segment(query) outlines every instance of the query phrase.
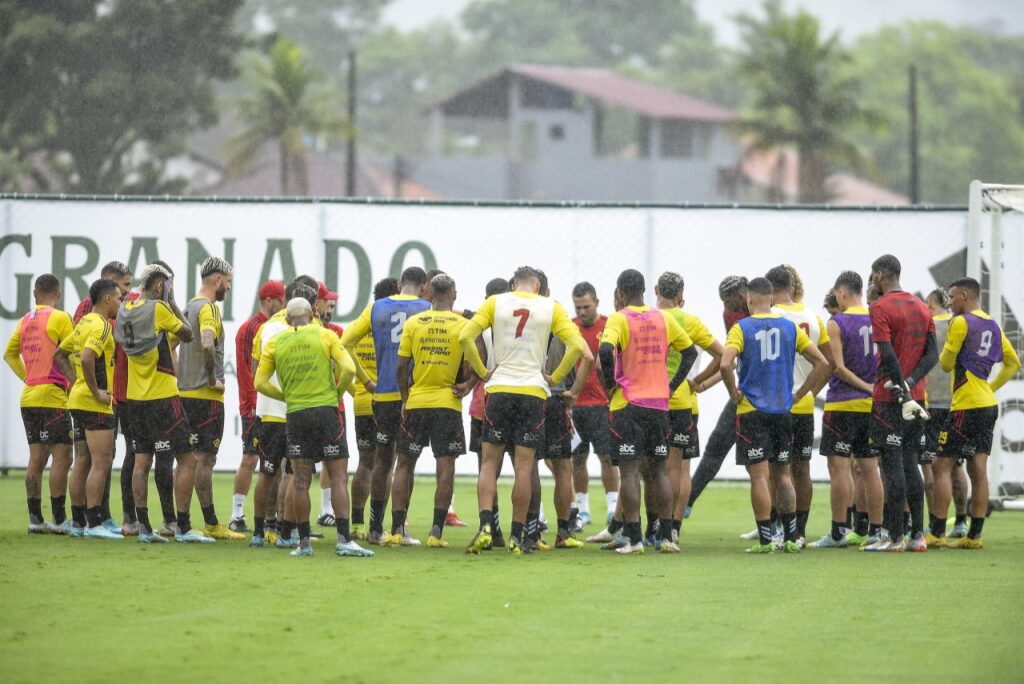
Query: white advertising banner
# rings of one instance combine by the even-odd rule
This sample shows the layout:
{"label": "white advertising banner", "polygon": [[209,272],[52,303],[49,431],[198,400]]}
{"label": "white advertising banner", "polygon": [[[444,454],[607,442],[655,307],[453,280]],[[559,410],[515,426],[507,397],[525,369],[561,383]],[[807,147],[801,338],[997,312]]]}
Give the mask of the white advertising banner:
{"label": "white advertising banner", "polygon": [[[571,289],[584,279],[596,285],[602,313],[611,313],[615,278],[625,268],[635,268],[646,274],[649,304],[658,275],[668,269],[685,276],[685,308],[701,317],[721,340],[725,338],[717,285],[729,273],[753,277],[782,262],[793,264],[803,278],[808,306],[826,317],[819,304],[841,270],[852,269],[866,276],[872,261],[883,253],[897,254],[903,265],[903,285],[921,295],[965,273],[966,210],[830,210],[754,208],[673,208],[562,206],[496,206],[385,204],[312,201],[97,200],[0,198],[0,333],[6,341],[31,303],[33,278],[46,271],[58,275],[64,292],[63,307],[72,312],[106,261],[123,260],[139,275],[144,265],[160,257],[175,268],[178,300],[181,304],[197,292],[199,264],[209,255],[222,256],[234,265],[234,287],[222,307],[226,331],[226,429],[217,469],[234,470],[241,453],[235,374],[234,332],[255,311],[257,287],[267,278],[288,279],[307,273],[340,293],[336,318],[345,325],[370,302],[373,283],[410,265],[444,268],[457,282],[459,308],[475,309],[482,302],[485,284],[494,277],[507,277],[522,263],[540,267],[548,274],[553,295],[571,311]],[[6,368],[0,376],[1,467],[24,467],[28,454],[18,408],[21,382]],[[1010,310],[1022,309],[1020,224],[1006,219],[1004,291]],[[1014,450],[1024,444],[1024,387],[1014,381],[1004,392],[1004,431]],[[705,442],[727,397],[720,385],[701,396],[700,438]],[[731,479],[746,476],[730,455],[720,475]],[[477,460],[471,455],[458,460],[459,473],[475,473]],[[811,467],[815,478],[828,479],[824,459],[815,457]],[[433,473],[432,459],[425,453],[418,468]],[[349,444],[354,463],[356,452],[349,410]]]}

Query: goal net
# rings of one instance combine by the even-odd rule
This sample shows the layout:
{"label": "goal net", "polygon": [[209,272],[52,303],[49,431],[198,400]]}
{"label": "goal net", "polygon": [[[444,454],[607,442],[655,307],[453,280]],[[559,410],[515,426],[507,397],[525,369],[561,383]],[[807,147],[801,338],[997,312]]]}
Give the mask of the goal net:
{"label": "goal net", "polygon": [[[1020,356],[1024,357],[1024,338],[1019,317],[1024,309],[1024,185],[990,184],[975,180],[970,184],[967,250],[967,274],[982,283],[982,306],[998,321]],[[989,464],[990,495],[995,507],[1024,510],[1024,438],[1024,374],[1020,373],[999,392],[1000,414]]]}

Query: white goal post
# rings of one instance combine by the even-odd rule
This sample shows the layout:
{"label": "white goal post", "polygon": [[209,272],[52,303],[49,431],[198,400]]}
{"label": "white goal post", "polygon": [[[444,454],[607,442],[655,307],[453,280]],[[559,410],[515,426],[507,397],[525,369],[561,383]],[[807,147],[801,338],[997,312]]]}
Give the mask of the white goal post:
{"label": "white goal post", "polygon": [[[1007,304],[1007,294],[1012,294],[1019,288],[1019,284],[1006,282],[1009,275],[1015,275],[1024,269],[1024,264],[1019,259],[1023,256],[1021,248],[1022,238],[1017,230],[1010,234],[1004,234],[1004,215],[1015,214],[1024,217],[1024,185],[994,184],[973,180],[969,188],[969,205],[966,274],[982,283],[986,309],[999,323],[1021,354],[1020,323]],[[1016,498],[1024,491],[1023,478],[1007,476],[1007,459],[1011,454],[1004,449],[1004,422],[1007,412],[1004,397],[1000,396],[1001,418],[997,425],[988,467],[991,498],[994,508],[1024,510],[1024,499]],[[1024,453],[1015,453],[1014,458],[1024,458]]]}

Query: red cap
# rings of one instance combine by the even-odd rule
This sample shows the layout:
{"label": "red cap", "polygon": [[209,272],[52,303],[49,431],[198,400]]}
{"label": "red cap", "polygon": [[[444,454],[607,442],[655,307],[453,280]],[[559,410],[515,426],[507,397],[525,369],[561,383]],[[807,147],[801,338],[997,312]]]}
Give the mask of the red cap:
{"label": "red cap", "polygon": [[279,281],[269,280],[260,287],[258,293],[259,300],[270,299],[274,299],[283,301],[285,297],[285,287],[283,283]]}
{"label": "red cap", "polygon": [[338,293],[331,292],[324,282],[320,281],[319,286],[318,294],[317,298],[321,300],[337,301],[338,297]]}

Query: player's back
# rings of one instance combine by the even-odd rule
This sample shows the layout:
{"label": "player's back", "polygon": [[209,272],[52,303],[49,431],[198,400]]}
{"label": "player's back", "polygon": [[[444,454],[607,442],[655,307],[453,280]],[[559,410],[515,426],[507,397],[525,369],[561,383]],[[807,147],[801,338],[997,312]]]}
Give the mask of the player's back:
{"label": "player's back", "polygon": [[531,386],[543,388],[549,394],[542,372],[546,358],[554,311],[554,300],[537,295],[519,292],[510,292],[494,296],[495,306],[492,327],[495,370],[487,387],[520,387]]}
{"label": "player's back", "polygon": [[[938,408],[949,409],[951,401],[951,383],[950,374],[942,369],[941,364],[936,363],[926,376],[926,395],[929,409]],[[937,348],[941,350],[946,342],[950,321],[952,317],[948,312],[934,316],[935,331]]]}
{"label": "player's back", "polygon": [[374,344],[377,369],[377,384],[376,395],[392,395],[397,399],[398,388],[396,372],[397,366],[397,354],[405,322],[411,317],[424,311],[431,306],[428,301],[409,295],[393,295],[374,302],[371,309],[371,327]]}
{"label": "player's back", "polygon": [[[844,366],[864,382],[873,383],[877,367],[877,358],[872,339],[870,316],[867,309],[862,307],[853,307],[831,317],[839,329],[842,346]],[[829,404],[869,398],[867,394],[841,379],[837,374],[833,374],[829,381],[826,399],[826,408]]]}
{"label": "player's back", "polygon": [[[796,348],[796,326],[792,321],[777,314],[759,314],[742,319],[736,324],[742,336],[742,350],[739,356],[739,387],[743,395],[753,408],[768,413],[788,413],[792,407],[793,377]],[[730,340],[736,334],[731,332]]]}
{"label": "player's back", "polygon": [[[910,374],[923,355],[927,344],[928,334],[934,330],[934,323],[930,312],[926,304],[912,294],[902,291],[894,291],[885,294],[874,303],[871,308],[872,333],[876,344],[891,343],[904,377]],[[886,376],[877,378],[875,385],[874,401],[893,401],[891,393],[884,388],[884,383],[890,379]],[[920,401],[924,399],[924,384],[923,379],[911,390],[914,399]]]}
{"label": "player's back", "polygon": [[[254,349],[265,349],[271,340],[280,333],[288,329],[286,318],[286,309],[269,318],[260,328],[254,340]],[[255,414],[262,419],[272,418],[281,422],[286,418],[287,408],[285,403],[269,397],[259,392],[256,398],[256,405]],[[279,379],[276,372],[272,377],[272,381],[280,387]]]}
{"label": "player's back", "polygon": [[994,366],[1003,360],[1003,333],[997,322],[980,309],[959,315],[966,327],[966,333],[954,366],[952,386],[954,407],[958,409],[984,407],[998,404],[996,398],[989,384],[988,379]]}

